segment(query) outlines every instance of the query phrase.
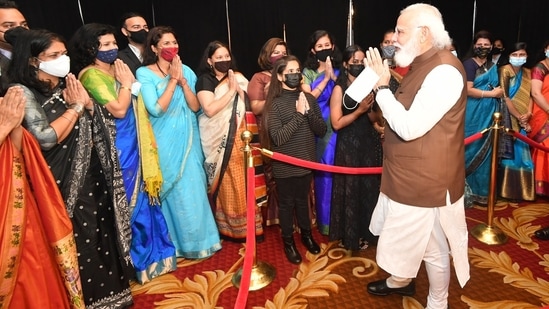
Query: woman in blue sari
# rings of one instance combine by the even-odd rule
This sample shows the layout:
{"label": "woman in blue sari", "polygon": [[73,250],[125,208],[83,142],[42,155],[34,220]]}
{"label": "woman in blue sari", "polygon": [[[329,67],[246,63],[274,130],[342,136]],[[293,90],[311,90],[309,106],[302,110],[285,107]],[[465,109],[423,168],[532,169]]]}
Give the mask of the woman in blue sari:
{"label": "woman in blue sari", "polygon": [[[473,43],[472,56],[463,62],[466,73],[468,98],[467,101],[465,123],[465,137],[470,136],[483,130],[491,126],[494,112],[498,111],[500,99],[503,95],[503,91],[499,86],[499,80],[497,68],[491,61],[487,61],[489,55],[492,47],[492,38],[489,32],[485,31],[479,31],[475,36]],[[490,172],[492,145],[489,133],[485,134],[482,138],[466,146],[465,151],[466,175],[466,182],[469,186],[472,192],[471,201],[477,204],[486,205],[487,201],[490,176]]]}
{"label": "woman in blue sari", "polygon": [[[161,176],[158,166],[158,159],[149,159],[150,150],[140,153],[138,141],[142,144],[151,147],[154,142],[152,135],[149,122],[143,107],[136,113],[138,107],[130,88],[135,79],[129,67],[121,60],[116,60],[118,49],[114,35],[115,29],[109,25],[93,23],[82,26],[71,39],[71,55],[74,60],[73,69],[79,72],[79,79],[96,102],[105,107],[114,118],[116,129],[116,138],[115,142],[120,162],[126,195],[131,212],[132,241],[130,251],[136,272],[136,278],[139,283],[143,284],[158,276],[176,269],[175,247],[169,237],[166,221],[162,213],[158,197]],[[145,117],[138,117],[139,113],[144,113]]]}
{"label": "woman in blue sari", "polygon": [[162,210],[166,219],[171,238],[174,242],[177,256],[192,259],[206,258],[221,249],[220,237],[208,199],[206,172],[203,165],[205,159],[201,144],[198,125],[198,116],[202,111],[195,93],[196,75],[189,67],[183,64],[178,54],[179,46],[174,29],[167,26],[158,26],[150,29],[143,56],[143,66],[137,70],[136,75],[141,85],[141,93],[158,145],[158,153],[163,180],[160,196],[162,204]]}
{"label": "woman in blue sari", "polygon": [[[337,79],[339,75],[339,68],[342,56],[335,44],[335,40],[331,34],[324,30],[318,30],[311,34],[308,55],[304,65],[303,74],[304,80],[302,86],[302,91],[311,93],[316,98],[321,110],[322,116],[327,125],[328,130],[323,138],[317,139],[317,158],[318,162],[330,165],[334,165],[336,141],[337,135],[333,129],[330,122],[330,98]],[[317,222],[318,228],[321,234],[328,235],[329,231],[333,174],[326,172],[315,171],[314,187]]]}

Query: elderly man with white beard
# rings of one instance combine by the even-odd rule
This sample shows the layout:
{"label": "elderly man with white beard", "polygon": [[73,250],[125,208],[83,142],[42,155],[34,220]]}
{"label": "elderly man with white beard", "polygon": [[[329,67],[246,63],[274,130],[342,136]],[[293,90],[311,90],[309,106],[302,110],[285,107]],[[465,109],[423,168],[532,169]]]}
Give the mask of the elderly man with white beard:
{"label": "elderly man with white beard", "polygon": [[375,295],[397,294],[410,296],[416,293],[414,279],[417,275],[421,262],[424,260],[429,282],[429,290],[426,309],[440,309],[448,307],[448,291],[451,267],[450,260],[450,248],[459,284],[463,287],[469,278],[469,267],[467,254],[468,240],[464,209],[464,117],[466,102],[465,74],[462,64],[444,47],[451,43],[438,8],[425,4],[413,4],[401,11],[393,37],[396,47],[395,60],[398,66],[410,66],[410,70],[403,80],[395,95],[388,89],[389,73],[387,62],[383,61],[377,49],[368,49],[365,64],[381,76],[375,88],[377,101],[388,124],[385,131],[383,171],[379,198],[370,223],[370,230],[379,237],[376,260],[379,266],[390,274],[389,278],[369,283],[367,287],[368,292]]}

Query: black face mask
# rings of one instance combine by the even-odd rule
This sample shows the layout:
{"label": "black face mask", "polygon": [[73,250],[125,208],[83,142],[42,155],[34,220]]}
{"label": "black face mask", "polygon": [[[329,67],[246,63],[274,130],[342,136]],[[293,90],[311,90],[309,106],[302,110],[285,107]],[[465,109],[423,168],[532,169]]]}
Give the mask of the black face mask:
{"label": "black face mask", "polygon": [[494,47],[492,49],[492,54],[497,55],[501,54],[503,50],[502,48]]}
{"label": "black face mask", "polygon": [[356,77],[365,69],[365,66],[361,64],[355,65],[357,64],[352,64],[348,66],[348,71],[351,76]]}
{"label": "black face mask", "polygon": [[129,35],[130,33],[129,37],[132,41],[138,44],[143,44],[147,41],[146,40],[148,33],[145,29],[142,29],[138,31],[129,31],[128,29]]}
{"label": "black face mask", "polygon": [[483,59],[487,57],[490,52],[490,48],[484,47],[475,47],[473,50],[473,55],[479,58]]}
{"label": "black face mask", "polygon": [[316,51],[316,56],[317,60],[321,62],[325,62],[327,58],[328,57],[332,55],[332,49],[322,49],[324,50]]}
{"label": "black face mask", "polygon": [[228,61],[220,61],[214,62],[214,68],[218,71],[222,73],[227,73],[231,66],[231,60],[226,60]]}
{"label": "black face mask", "polygon": [[300,85],[302,77],[301,73],[291,73],[287,74],[284,74],[284,79],[285,77],[284,84],[290,88],[294,89],[298,87]]}

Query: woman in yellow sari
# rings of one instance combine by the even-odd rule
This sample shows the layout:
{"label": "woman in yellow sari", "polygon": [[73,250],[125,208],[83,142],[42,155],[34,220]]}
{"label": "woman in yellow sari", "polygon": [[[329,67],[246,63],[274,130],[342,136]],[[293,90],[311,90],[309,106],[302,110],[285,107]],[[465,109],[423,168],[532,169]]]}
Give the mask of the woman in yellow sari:
{"label": "woman in yellow sari", "polygon": [[25,98],[21,87],[11,87],[0,101],[0,159],[1,181],[0,200],[2,201],[0,209],[0,308],[84,308],[75,243],[71,222],[66,212],[64,202],[36,141],[30,134],[20,126],[24,114]]}
{"label": "woman in yellow sari", "polygon": [[[209,43],[205,50],[201,61],[199,70],[201,74],[198,78],[196,85],[196,93],[203,112],[199,117],[199,125],[202,147],[206,158],[205,164],[209,188],[209,195],[213,205],[215,218],[222,238],[239,242],[245,241],[247,228],[246,223],[246,191],[244,161],[242,149],[244,145],[240,137],[247,124],[245,118],[247,95],[244,90],[248,85],[248,81],[242,74],[233,71],[235,67],[229,47],[217,40]],[[255,222],[256,236],[260,241],[263,237],[262,216],[256,204],[255,211]]]}
{"label": "woman in yellow sari", "polygon": [[[523,67],[527,60],[526,43],[522,42],[518,42],[509,48],[509,56],[508,63],[501,66],[498,71],[499,75],[500,85],[504,92],[504,100],[510,115],[512,129],[524,135],[531,131],[528,121],[532,115],[532,101],[530,96],[531,82],[531,78],[530,69]],[[533,167],[529,146],[521,140],[515,139],[513,142],[512,158],[502,158],[499,175],[500,195],[505,198],[513,200],[524,200],[531,201],[535,200]],[[505,56],[500,62],[506,61]]]}

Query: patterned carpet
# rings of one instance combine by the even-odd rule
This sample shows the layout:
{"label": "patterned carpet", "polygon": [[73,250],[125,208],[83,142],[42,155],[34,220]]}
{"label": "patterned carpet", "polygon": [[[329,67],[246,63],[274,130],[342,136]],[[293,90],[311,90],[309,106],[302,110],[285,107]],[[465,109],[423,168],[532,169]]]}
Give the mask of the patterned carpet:
{"label": "patterned carpet", "polygon": [[[427,277],[423,266],[416,279],[416,293],[412,298],[395,295],[383,297],[369,295],[365,289],[366,283],[387,277],[387,274],[375,264],[375,246],[356,252],[349,252],[338,247],[337,243],[329,242],[327,237],[316,233],[315,238],[321,244],[322,252],[317,255],[306,254],[302,265],[294,265],[288,262],[284,256],[278,226],[266,227],[266,240],[257,245],[257,260],[271,263],[276,269],[276,279],[264,289],[249,292],[247,308],[320,308],[354,309],[359,308],[393,309],[398,308],[424,308],[428,291]],[[463,289],[459,287],[456,277],[452,274],[449,296],[449,304],[452,309],[466,308],[531,309],[549,305],[549,241],[540,241],[533,237],[534,230],[549,225],[549,204],[546,200],[533,203],[517,203],[499,202],[495,208],[493,226],[499,227],[509,238],[504,245],[487,245],[470,236],[469,253],[471,268],[471,279]],[[241,267],[245,248],[242,244],[224,242],[222,250],[209,259],[196,261],[179,260],[177,272],[164,275],[142,286],[133,284],[134,304],[131,308],[233,308],[239,290],[231,284],[234,273]],[[469,229],[487,220],[487,208],[476,207],[466,210]],[[296,242],[302,255],[306,252],[296,235]]]}

